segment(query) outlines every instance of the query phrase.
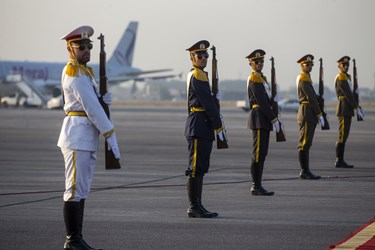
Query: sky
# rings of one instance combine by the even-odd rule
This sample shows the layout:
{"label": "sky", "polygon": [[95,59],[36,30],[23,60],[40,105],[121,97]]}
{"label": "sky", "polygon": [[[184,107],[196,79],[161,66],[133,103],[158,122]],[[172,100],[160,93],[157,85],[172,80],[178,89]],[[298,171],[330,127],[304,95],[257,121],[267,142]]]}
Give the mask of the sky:
{"label": "sky", "polygon": [[[355,58],[358,70],[359,87],[375,88],[375,13],[375,0],[263,0],[259,1],[247,0],[220,1],[214,0],[109,0],[105,1],[99,0],[62,1],[58,0],[0,0],[0,28],[2,33],[0,41],[0,60],[14,60],[67,62],[66,43],[58,39],[80,25],[91,25],[95,31],[95,37],[101,33],[105,35],[107,58],[111,55],[130,20],[139,22],[133,66],[146,70],[165,68],[171,68],[177,73],[183,73],[184,79],[191,66],[189,56],[185,49],[200,40],[207,40],[217,48],[218,69],[220,80],[242,79],[245,83],[251,70],[245,57],[259,47],[267,52],[263,73],[270,78],[270,57],[274,56],[278,84],[282,91],[295,87],[295,80],[300,71],[300,66],[295,62],[306,54],[313,54],[315,58],[315,66],[312,72],[312,80],[318,83],[319,58],[323,58],[325,74],[325,84],[333,90],[333,83],[338,70],[336,61],[345,55]],[[99,63],[98,40],[95,40],[91,63]],[[212,71],[210,62],[205,70]]]}

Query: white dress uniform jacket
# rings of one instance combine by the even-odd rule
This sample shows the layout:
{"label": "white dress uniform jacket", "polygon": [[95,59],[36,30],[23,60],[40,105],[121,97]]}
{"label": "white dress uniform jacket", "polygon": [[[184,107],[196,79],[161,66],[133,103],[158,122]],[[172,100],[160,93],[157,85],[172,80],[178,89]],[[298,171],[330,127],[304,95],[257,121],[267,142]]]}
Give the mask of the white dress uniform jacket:
{"label": "white dress uniform jacket", "polygon": [[[57,146],[68,149],[90,151],[96,151],[98,147],[99,137],[100,133],[107,137],[114,132],[114,128],[111,122],[107,117],[98,99],[98,90],[93,74],[86,68],[82,65],[72,65],[71,61],[65,67],[62,74],[62,88],[65,102],[64,106],[64,110],[67,115],[64,119]],[[68,67],[75,67],[76,71],[75,76],[71,76],[66,72]],[[73,111],[84,111],[87,116],[68,115]]]}

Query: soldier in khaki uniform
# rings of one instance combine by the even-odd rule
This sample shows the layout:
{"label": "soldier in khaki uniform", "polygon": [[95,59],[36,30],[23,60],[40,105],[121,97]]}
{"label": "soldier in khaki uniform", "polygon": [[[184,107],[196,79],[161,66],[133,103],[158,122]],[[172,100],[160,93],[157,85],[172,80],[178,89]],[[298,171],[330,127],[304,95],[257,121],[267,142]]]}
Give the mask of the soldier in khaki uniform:
{"label": "soldier in khaki uniform", "polygon": [[251,195],[257,195],[270,196],[274,195],[274,192],[268,191],[262,187],[262,177],[265,159],[268,153],[270,131],[272,131],[274,126],[277,133],[280,129],[280,123],[277,116],[275,114],[272,109],[272,102],[271,89],[266,78],[263,74],[262,71],[264,63],[264,57],[266,53],[264,50],[259,49],[255,50],[246,57],[247,58],[252,69],[252,72],[248,78],[247,87],[250,107],[251,109],[248,122],[248,128],[253,130],[253,153],[251,167],[251,172],[253,183],[251,190]]}
{"label": "soldier in khaki uniform", "polygon": [[312,85],[312,81],[310,75],[310,73],[314,64],[314,56],[310,54],[304,56],[296,62],[300,64],[302,71],[296,80],[297,88],[297,92],[300,104],[299,106],[297,119],[299,124],[299,133],[300,137],[298,146],[299,154],[299,160],[301,169],[300,176],[301,179],[320,179],[321,177],[313,174],[310,170],[309,165],[309,151],[312,144],[315,130],[318,120],[324,127],[324,119],[322,115],[322,111],[320,109],[316,93]]}
{"label": "soldier in khaki uniform", "polygon": [[[82,232],[85,200],[88,198],[93,178],[96,162],[96,153],[98,146],[99,134],[102,134],[106,139],[116,158],[120,160],[120,153],[113,124],[107,117],[99,101],[98,97],[100,96],[92,68],[87,65],[91,57],[92,42],[90,39],[94,32],[93,28],[89,26],[81,26],[61,38],[62,40],[66,40],[67,49],[69,60],[62,73],[62,90],[65,116],[58,141],[58,145],[61,149],[65,163],[65,178],[64,207],[63,207],[65,227],[67,232],[64,247],[65,250],[83,250],[94,249],[85,242],[82,237]],[[103,96],[103,101],[109,105],[111,102],[110,92]]]}
{"label": "soldier in khaki uniform", "polygon": [[353,168],[354,166],[346,163],[344,160],[345,143],[349,135],[351,124],[352,118],[354,115],[354,110],[356,109],[359,116],[363,118],[363,114],[359,108],[358,110],[358,104],[354,98],[353,89],[351,81],[351,75],[348,74],[350,58],[349,56],[344,56],[337,61],[340,72],[335,79],[335,87],[336,93],[338,100],[336,107],[336,114],[338,118],[339,122],[339,132],[338,139],[336,143],[336,155],[335,168]]}

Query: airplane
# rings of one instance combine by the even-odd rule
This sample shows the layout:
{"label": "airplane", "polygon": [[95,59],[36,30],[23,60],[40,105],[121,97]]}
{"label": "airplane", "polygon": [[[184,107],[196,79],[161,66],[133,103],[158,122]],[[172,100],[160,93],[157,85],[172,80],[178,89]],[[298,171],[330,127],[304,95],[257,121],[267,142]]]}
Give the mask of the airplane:
{"label": "airplane", "polygon": [[[131,21],[125,31],[117,46],[106,64],[108,83],[111,84],[116,84],[127,81],[132,80],[134,81],[132,89],[136,89],[136,81],[143,81],[147,79],[162,79],[175,77],[180,75],[176,74],[150,75],[150,74],[171,71],[173,69],[160,69],[144,71],[138,68],[132,66],[138,25],[138,21]],[[66,63],[19,61],[0,61],[0,82],[6,82],[7,76],[12,75],[20,75],[29,81],[35,86],[42,89],[43,88],[45,93],[50,95],[57,96],[61,87],[61,73]],[[99,77],[99,64],[89,64],[93,69],[96,77]],[[148,76],[143,75],[149,74]]]}

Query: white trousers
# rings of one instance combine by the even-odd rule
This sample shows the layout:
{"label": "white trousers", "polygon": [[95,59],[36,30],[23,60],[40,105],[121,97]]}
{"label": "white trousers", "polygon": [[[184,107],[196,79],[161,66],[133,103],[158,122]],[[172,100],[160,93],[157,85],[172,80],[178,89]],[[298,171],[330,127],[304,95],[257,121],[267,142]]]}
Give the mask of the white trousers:
{"label": "white trousers", "polygon": [[96,164],[96,151],[84,151],[76,150],[61,148],[65,163],[65,191],[63,197],[64,201],[79,201],[87,198],[90,191],[91,186],[94,172]]}

